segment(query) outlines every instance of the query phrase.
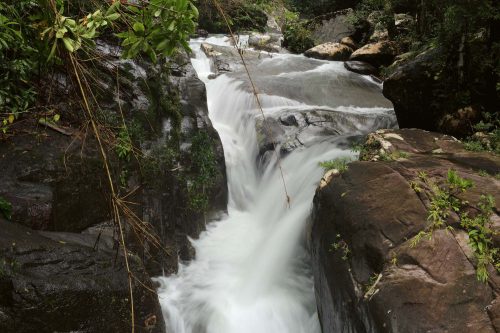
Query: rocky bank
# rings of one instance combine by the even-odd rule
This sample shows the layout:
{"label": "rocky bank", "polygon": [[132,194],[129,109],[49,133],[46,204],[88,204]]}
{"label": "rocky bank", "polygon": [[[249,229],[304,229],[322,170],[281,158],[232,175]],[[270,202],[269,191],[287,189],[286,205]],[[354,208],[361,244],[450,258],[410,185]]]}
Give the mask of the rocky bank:
{"label": "rocky bank", "polygon": [[477,272],[478,262],[459,217],[460,211],[450,211],[443,226],[432,230],[431,236],[415,241],[420,232],[430,228],[429,211],[436,194],[434,186],[446,186],[448,171],[453,169],[460,177],[472,181],[474,186],[456,195],[466,203],[464,209],[473,217],[481,211],[479,203],[481,195],[491,195],[497,204],[493,208],[489,222],[493,237],[491,246],[498,248],[500,185],[498,174],[500,170],[500,157],[489,153],[474,153],[464,150],[462,144],[452,137],[436,133],[412,129],[397,130],[381,130],[369,135],[361,154],[362,161],[351,162],[345,172],[331,171],[326,173],[315,195],[310,235],[310,245],[319,315],[324,333],[336,332],[497,332],[500,328],[500,309],[498,305],[499,275],[491,265],[487,266],[489,277],[486,283],[478,281]]}
{"label": "rocky bank", "polygon": [[[79,104],[73,103],[71,78],[58,73],[55,106],[62,119],[49,128],[29,120],[0,146],[0,195],[12,204],[12,221],[1,220],[2,230],[0,238],[0,331],[5,332],[128,332],[130,325],[128,280],[117,230],[112,220],[109,187],[97,142],[83,119],[78,117]],[[119,48],[112,42],[100,40],[96,50],[100,58],[95,67],[94,94],[100,106],[97,115],[115,187],[119,196],[130,202],[130,214],[124,215],[125,235],[133,275],[134,303],[136,311],[136,332],[165,332],[165,326],[151,276],[177,272],[179,258],[187,261],[195,255],[187,237],[196,238],[213,216],[226,209],[227,188],[222,144],[208,117],[205,88],[194,72],[187,55],[180,55],[167,64],[154,65],[142,60],[121,60]],[[122,129],[121,112],[127,127],[127,134],[134,148],[119,158],[118,146],[124,143],[122,134],[110,135],[107,129]],[[137,226],[146,230],[162,245],[157,247],[152,240],[137,232]],[[132,227],[131,219],[139,223]]]}

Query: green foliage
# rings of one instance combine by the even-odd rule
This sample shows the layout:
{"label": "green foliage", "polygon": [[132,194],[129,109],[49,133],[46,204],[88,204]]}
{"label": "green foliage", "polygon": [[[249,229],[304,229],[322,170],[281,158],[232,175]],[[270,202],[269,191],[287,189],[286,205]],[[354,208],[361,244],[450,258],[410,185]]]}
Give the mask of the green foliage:
{"label": "green foliage", "polygon": [[355,26],[362,26],[365,21],[370,14],[374,12],[378,12],[375,24],[381,24],[386,27],[390,24],[395,22],[392,16],[393,12],[392,11],[391,1],[381,0],[363,0],[356,6],[355,10],[348,14],[347,19],[348,22]]}
{"label": "green foliage", "polygon": [[284,36],[284,46],[294,53],[302,53],[311,48],[314,47],[314,41],[311,35],[311,31],[308,27],[308,21],[301,20],[297,18],[289,20],[285,23]]}
{"label": "green foliage", "polygon": [[111,22],[117,20],[121,15],[116,11],[120,5],[119,0],[113,4],[105,11],[98,9],[82,18],[77,21],[69,17],[63,15],[65,7],[62,2],[59,10],[55,15],[53,26],[46,28],[41,34],[41,38],[46,39],[52,44],[51,50],[47,58],[48,61],[55,55],[58,48],[62,46],[69,52],[76,52],[86,43],[93,46],[93,39],[99,36],[100,31],[105,27],[111,24]]}
{"label": "green foliage", "polygon": [[496,270],[500,271],[499,249],[493,246],[493,238],[494,232],[490,226],[490,218],[493,213],[495,206],[494,198],[490,195],[482,195],[478,204],[479,212],[475,217],[470,217],[466,211],[461,214],[461,225],[467,232],[469,236],[469,243],[474,252],[477,262],[477,276],[480,281],[486,282],[488,278],[488,273],[487,268],[489,264],[493,264]]}
{"label": "green foliage", "polygon": [[495,153],[500,155],[500,117],[498,114],[494,115],[487,113],[483,113],[483,120],[482,120],[473,126],[474,131],[481,132],[464,140],[464,145],[465,149],[472,151],[481,152],[486,151]]}
{"label": "green foliage", "polygon": [[484,170],[479,170],[478,172],[478,176],[479,175],[482,177],[487,177],[490,175]]}
{"label": "green foliage", "polygon": [[96,38],[113,31],[123,39],[124,57],[131,58],[145,52],[154,62],[160,56],[173,54],[179,47],[190,49],[186,41],[195,28],[195,21],[198,15],[196,7],[189,0],[154,0],[136,5],[122,5],[120,1],[96,1],[44,0],[38,1],[26,0],[0,2],[0,133],[6,133],[16,119],[23,114],[34,111],[37,98],[37,90],[40,86],[37,81],[55,68],[59,71],[70,71],[71,67],[68,55],[73,55],[80,60],[90,62],[94,61],[92,53]]}
{"label": "green foliage", "polygon": [[206,131],[199,131],[194,137],[193,135],[191,150],[191,160],[192,164],[191,171],[192,175],[188,181],[189,206],[192,210],[203,212],[207,210],[209,205],[208,194],[211,188],[215,183],[218,173],[217,163],[213,140]]}
{"label": "green foliage", "polygon": [[320,162],[319,165],[326,171],[333,169],[337,169],[340,173],[347,171],[349,162],[352,162],[352,159],[345,157],[341,158],[337,158],[329,161]]}
{"label": "green foliage", "polygon": [[336,11],[342,9],[353,7],[361,0],[285,0],[285,1],[289,7],[298,12],[309,17],[319,16],[325,14]]}
{"label": "green foliage", "polygon": [[477,152],[487,151],[487,147],[486,149],[481,142],[476,140],[466,140],[468,141],[464,141],[464,148],[467,150]]}
{"label": "green foliage", "polygon": [[459,176],[456,171],[450,169],[447,174],[446,183],[441,187],[429,180],[426,175],[419,178],[425,182],[432,190],[432,194],[428,213],[429,227],[422,231],[412,238],[409,246],[413,247],[417,246],[422,239],[427,238],[430,240],[434,231],[439,229],[454,230],[451,226],[447,225],[447,220],[452,212],[460,216],[460,226],[469,234],[469,243],[474,252],[477,262],[476,272],[478,280],[486,282],[488,278],[487,266],[492,263],[496,270],[500,272],[499,250],[493,244],[493,232],[490,219],[493,213],[495,207],[494,198],[490,195],[482,195],[477,205],[479,212],[470,218],[467,208],[469,203],[459,198],[459,194],[464,192],[474,186],[472,181]]}
{"label": "green foliage", "polygon": [[12,215],[12,206],[10,202],[9,202],[4,198],[0,196],[0,211],[5,218],[9,220],[11,219]]}
{"label": "green foliage", "polygon": [[122,40],[123,52],[123,58],[132,58],[143,52],[148,55],[153,62],[156,62],[158,55],[171,56],[180,46],[187,50],[190,50],[187,41],[189,37],[195,30],[195,22],[198,17],[198,10],[189,0],[151,0],[147,5],[139,8],[131,5],[127,7],[127,16],[130,26],[128,30],[117,34]]}
{"label": "green foliage", "polygon": [[200,10],[199,27],[207,30],[212,33],[229,33],[228,23],[234,33],[246,31],[264,31],[267,23],[267,18],[266,11],[270,12],[272,7],[271,0],[246,1],[244,0],[217,0],[220,7],[224,12],[228,22],[224,19],[217,8],[212,1],[201,1],[199,4]]}
{"label": "green foliage", "polygon": [[119,132],[116,139],[115,148],[119,158],[129,161],[130,160],[130,156],[133,149],[132,141],[131,140],[127,127],[122,127]]}
{"label": "green foliage", "polygon": [[33,36],[33,29],[26,21],[24,10],[26,10],[28,1],[21,1],[11,4],[7,2],[0,2],[0,122],[0,130],[5,133],[14,120],[18,118],[21,113],[26,112],[33,103],[37,95],[29,82],[37,69],[37,64],[38,50],[34,48],[34,44],[27,36]]}
{"label": "green foliage", "polygon": [[158,182],[159,179],[164,179],[164,176],[175,169],[179,159],[179,151],[174,142],[168,141],[165,145],[156,147],[145,156],[141,161],[142,173],[144,181],[149,185],[155,187],[160,187],[164,185]]}
{"label": "green foliage", "polygon": [[419,182],[415,181],[410,181],[409,184],[412,189],[417,193],[418,193],[422,192],[422,188],[421,187],[419,184]]}

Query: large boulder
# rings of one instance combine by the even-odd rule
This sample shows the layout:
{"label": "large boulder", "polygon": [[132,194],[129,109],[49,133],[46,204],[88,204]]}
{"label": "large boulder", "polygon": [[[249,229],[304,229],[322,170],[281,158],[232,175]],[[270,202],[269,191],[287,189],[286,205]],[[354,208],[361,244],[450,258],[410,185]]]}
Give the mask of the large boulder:
{"label": "large boulder", "polygon": [[[362,150],[363,161],[350,163],[346,172],[325,178],[315,195],[310,240],[319,315],[324,333],[340,332],[496,332],[500,329],[498,320],[500,313],[498,305],[499,276],[493,267],[488,266],[489,276],[488,283],[478,281],[477,273],[477,258],[468,242],[468,233],[460,226],[458,214],[451,212],[442,228],[437,228],[417,243],[415,236],[430,227],[429,212],[436,185],[445,186],[450,168],[455,170],[459,176],[471,180],[475,185],[463,192],[456,192],[471,214],[479,210],[478,203],[482,194],[491,194],[497,203],[492,214],[490,226],[495,234],[500,227],[499,222],[500,182],[494,177],[500,166],[500,158],[492,154],[467,152],[455,138],[435,133],[407,129],[403,130],[382,130],[370,135]],[[492,247],[500,244],[494,235]]]}
{"label": "large boulder", "polygon": [[[207,43],[202,43],[201,48],[202,50],[211,60],[212,71],[217,75],[229,72],[233,72],[239,70],[243,67],[240,56],[236,48],[232,46],[224,46]],[[247,64],[254,63],[260,59],[273,57],[272,56],[263,52],[245,49],[244,52],[245,61]]]}
{"label": "large boulder", "polygon": [[260,50],[270,52],[279,53],[282,49],[281,47],[282,35],[278,33],[269,33],[263,34],[254,32],[249,36],[248,45],[256,50]]}
{"label": "large boulder", "polygon": [[348,16],[352,11],[352,9],[345,9],[332,13],[323,15],[315,18],[315,22],[317,22],[312,32],[312,37],[317,44],[320,44],[330,42],[339,42],[342,38],[355,35],[357,30],[348,20]]}
{"label": "large boulder", "polygon": [[398,53],[398,51],[396,43],[389,41],[380,41],[382,42],[373,43],[365,45],[357,50],[351,55],[350,60],[357,61],[363,61],[368,63],[376,67],[384,66],[388,66],[393,62],[395,57]]}
{"label": "large boulder", "polygon": [[308,57],[325,60],[342,61],[347,60],[352,53],[353,49],[346,45],[339,43],[332,43],[331,42],[327,43],[321,44],[310,49],[303,54]]}
{"label": "large boulder", "polygon": [[394,105],[397,118],[401,128],[417,128],[434,131],[439,130],[438,123],[442,115],[442,110],[435,106],[436,104],[440,105],[440,99],[443,97],[434,93],[438,90],[438,82],[435,78],[438,71],[439,67],[434,60],[437,55],[433,52],[428,52],[418,56],[413,60],[406,63],[399,67],[385,80],[384,84],[383,93]]}
{"label": "large boulder", "polygon": [[[454,68],[445,66],[442,51],[438,49],[432,49],[416,56],[412,59],[401,60],[400,65],[395,66],[393,73],[384,81],[383,94],[393,103],[400,128],[418,128],[433,131],[437,131],[461,137],[471,134],[471,125],[479,121],[482,109],[489,103],[488,98],[495,101],[495,94],[491,94],[487,97],[483,96],[479,103],[479,96],[470,97],[470,105],[459,105],[463,102],[456,96],[463,96],[466,92],[460,90],[454,80],[451,72],[455,73]],[[484,90],[481,94],[487,91],[486,85]]]}
{"label": "large boulder", "polygon": [[[5,333],[30,332],[122,332],[131,331],[130,297],[128,276],[121,249],[113,249],[114,242],[106,236],[94,234],[46,233],[37,232],[14,223],[0,219],[1,232],[0,237],[0,331]],[[158,299],[155,293],[150,291],[155,288],[138,257],[129,255],[132,283],[136,332],[149,333],[165,333],[165,327]]]}
{"label": "large boulder", "polygon": [[[135,149],[127,156],[117,157],[117,132],[114,137],[109,131],[102,131],[103,141],[112,143],[104,146],[116,190],[134,204],[128,207],[147,228],[150,236],[145,240],[130,229],[126,236],[130,251],[142,254],[149,273],[153,275],[176,272],[179,258],[190,259],[193,253],[188,237],[195,238],[205,229],[206,221],[220,211],[226,209],[227,195],[224,155],[221,142],[208,117],[205,85],[198,78],[186,54],[172,60],[171,72],[167,74],[160,66],[143,60],[120,59],[120,48],[110,42],[99,40],[96,49],[100,60],[95,63],[95,96],[101,108],[96,115],[103,128],[120,129],[126,122],[131,143]],[[13,135],[0,146],[0,166],[3,171],[0,175],[0,195],[13,204],[12,221],[37,230],[77,232],[112,219],[109,186],[98,144],[90,132],[76,129],[84,121],[70,118],[84,113],[73,102],[67,87],[63,86],[53,94],[60,118],[54,128],[44,127],[28,119],[13,126],[13,132],[27,133],[23,135]],[[201,184],[208,207],[199,208],[192,204],[199,191],[193,183],[204,169],[195,159],[196,152],[210,156],[212,174],[203,176],[210,184]],[[164,248],[170,249],[167,256],[154,245],[158,239]],[[68,83],[70,79],[59,74],[59,80]],[[117,69],[119,73],[119,90],[117,86]]]}

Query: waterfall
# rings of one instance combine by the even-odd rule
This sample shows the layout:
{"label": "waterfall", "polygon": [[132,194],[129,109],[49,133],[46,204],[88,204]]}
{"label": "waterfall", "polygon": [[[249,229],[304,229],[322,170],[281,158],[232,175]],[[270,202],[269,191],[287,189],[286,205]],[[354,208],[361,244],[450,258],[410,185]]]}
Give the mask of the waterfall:
{"label": "waterfall", "polygon": [[[334,136],[311,136],[308,144],[294,150],[281,160],[286,187],[291,200],[288,208],[282,179],[274,155],[265,163],[256,163],[259,157],[258,138],[255,124],[259,114],[253,94],[249,91],[243,74],[232,73],[209,80],[210,61],[199,48],[202,41],[220,45],[228,44],[220,37],[212,37],[207,40],[193,40],[190,44],[197,57],[191,60],[200,78],[206,85],[210,117],[223,142],[228,180],[229,198],[227,215],[218,221],[212,222],[198,240],[192,240],[197,256],[192,262],[181,264],[177,275],[157,278],[160,283],[159,296],[167,326],[172,333],[321,333],[317,312],[308,254],[304,246],[304,232],[315,190],[323,172],[318,163],[332,158],[354,156],[353,152],[345,145],[346,135]],[[263,88],[261,96],[266,116],[273,117],[284,112],[302,112],[318,108],[346,116],[338,126],[354,132],[346,134],[361,134],[382,124],[368,119],[394,118],[390,105],[381,96],[380,87],[368,78],[345,71],[340,63],[317,61],[294,55],[280,55],[269,59],[262,60],[254,70],[259,88]],[[309,86],[326,81],[339,86],[335,92],[325,86]],[[353,114],[363,121],[348,117]]]}

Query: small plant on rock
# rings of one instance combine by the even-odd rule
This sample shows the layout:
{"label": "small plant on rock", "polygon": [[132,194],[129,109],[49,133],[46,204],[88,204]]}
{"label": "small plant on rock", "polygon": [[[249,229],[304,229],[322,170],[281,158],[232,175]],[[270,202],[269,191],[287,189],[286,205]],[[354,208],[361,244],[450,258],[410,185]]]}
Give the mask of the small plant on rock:
{"label": "small plant on rock", "polygon": [[0,211],[5,218],[9,220],[11,219],[12,213],[12,204],[2,197],[0,197]]}
{"label": "small plant on rock", "polygon": [[353,161],[352,160],[352,159],[344,157],[342,158],[337,158],[332,160],[321,162],[319,164],[325,171],[329,170],[336,169],[341,173],[342,173],[348,170],[348,164]]}
{"label": "small plant on rock", "polygon": [[460,177],[455,170],[449,170],[447,174],[446,183],[441,187],[427,178],[423,173],[419,173],[419,178],[427,184],[432,190],[430,205],[428,212],[428,220],[431,224],[424,230],[420,231],[417,235],[413,237],[410,243],[411,248],[417,246],[422,239],[427,238],[430,240],[434,231],[439,229],[454,230],[452,226],[446,224],[452,212],[457,214],[460,219],[460,225],[467,233],[469,237],[469,243],[473,251],[477,261],[476,271],[478,280],[485,282],[488,280],[488,273],[487,268],[489,264],[493,265],[497,271],[500,271],[499,249],[494,246],[493,241],[494,232],[491,228],[491,224],[490,220],[495,206],[494,200],[491,195],[482,195],[477,205],[478,212],[472,216],[465,209],[470,206],[468,202],[459,198],[459,194],[463,193],[474,186],[473,181]]}
{"label": "small plant on rock", "polygon": [[347,260],[349,256],[350,252],[349,246],[348,245],[342,238],[340,234],[336,234],[336,241],[331,244],[330,252],[335,252],[340,250],[342,253],[342,260]]}

